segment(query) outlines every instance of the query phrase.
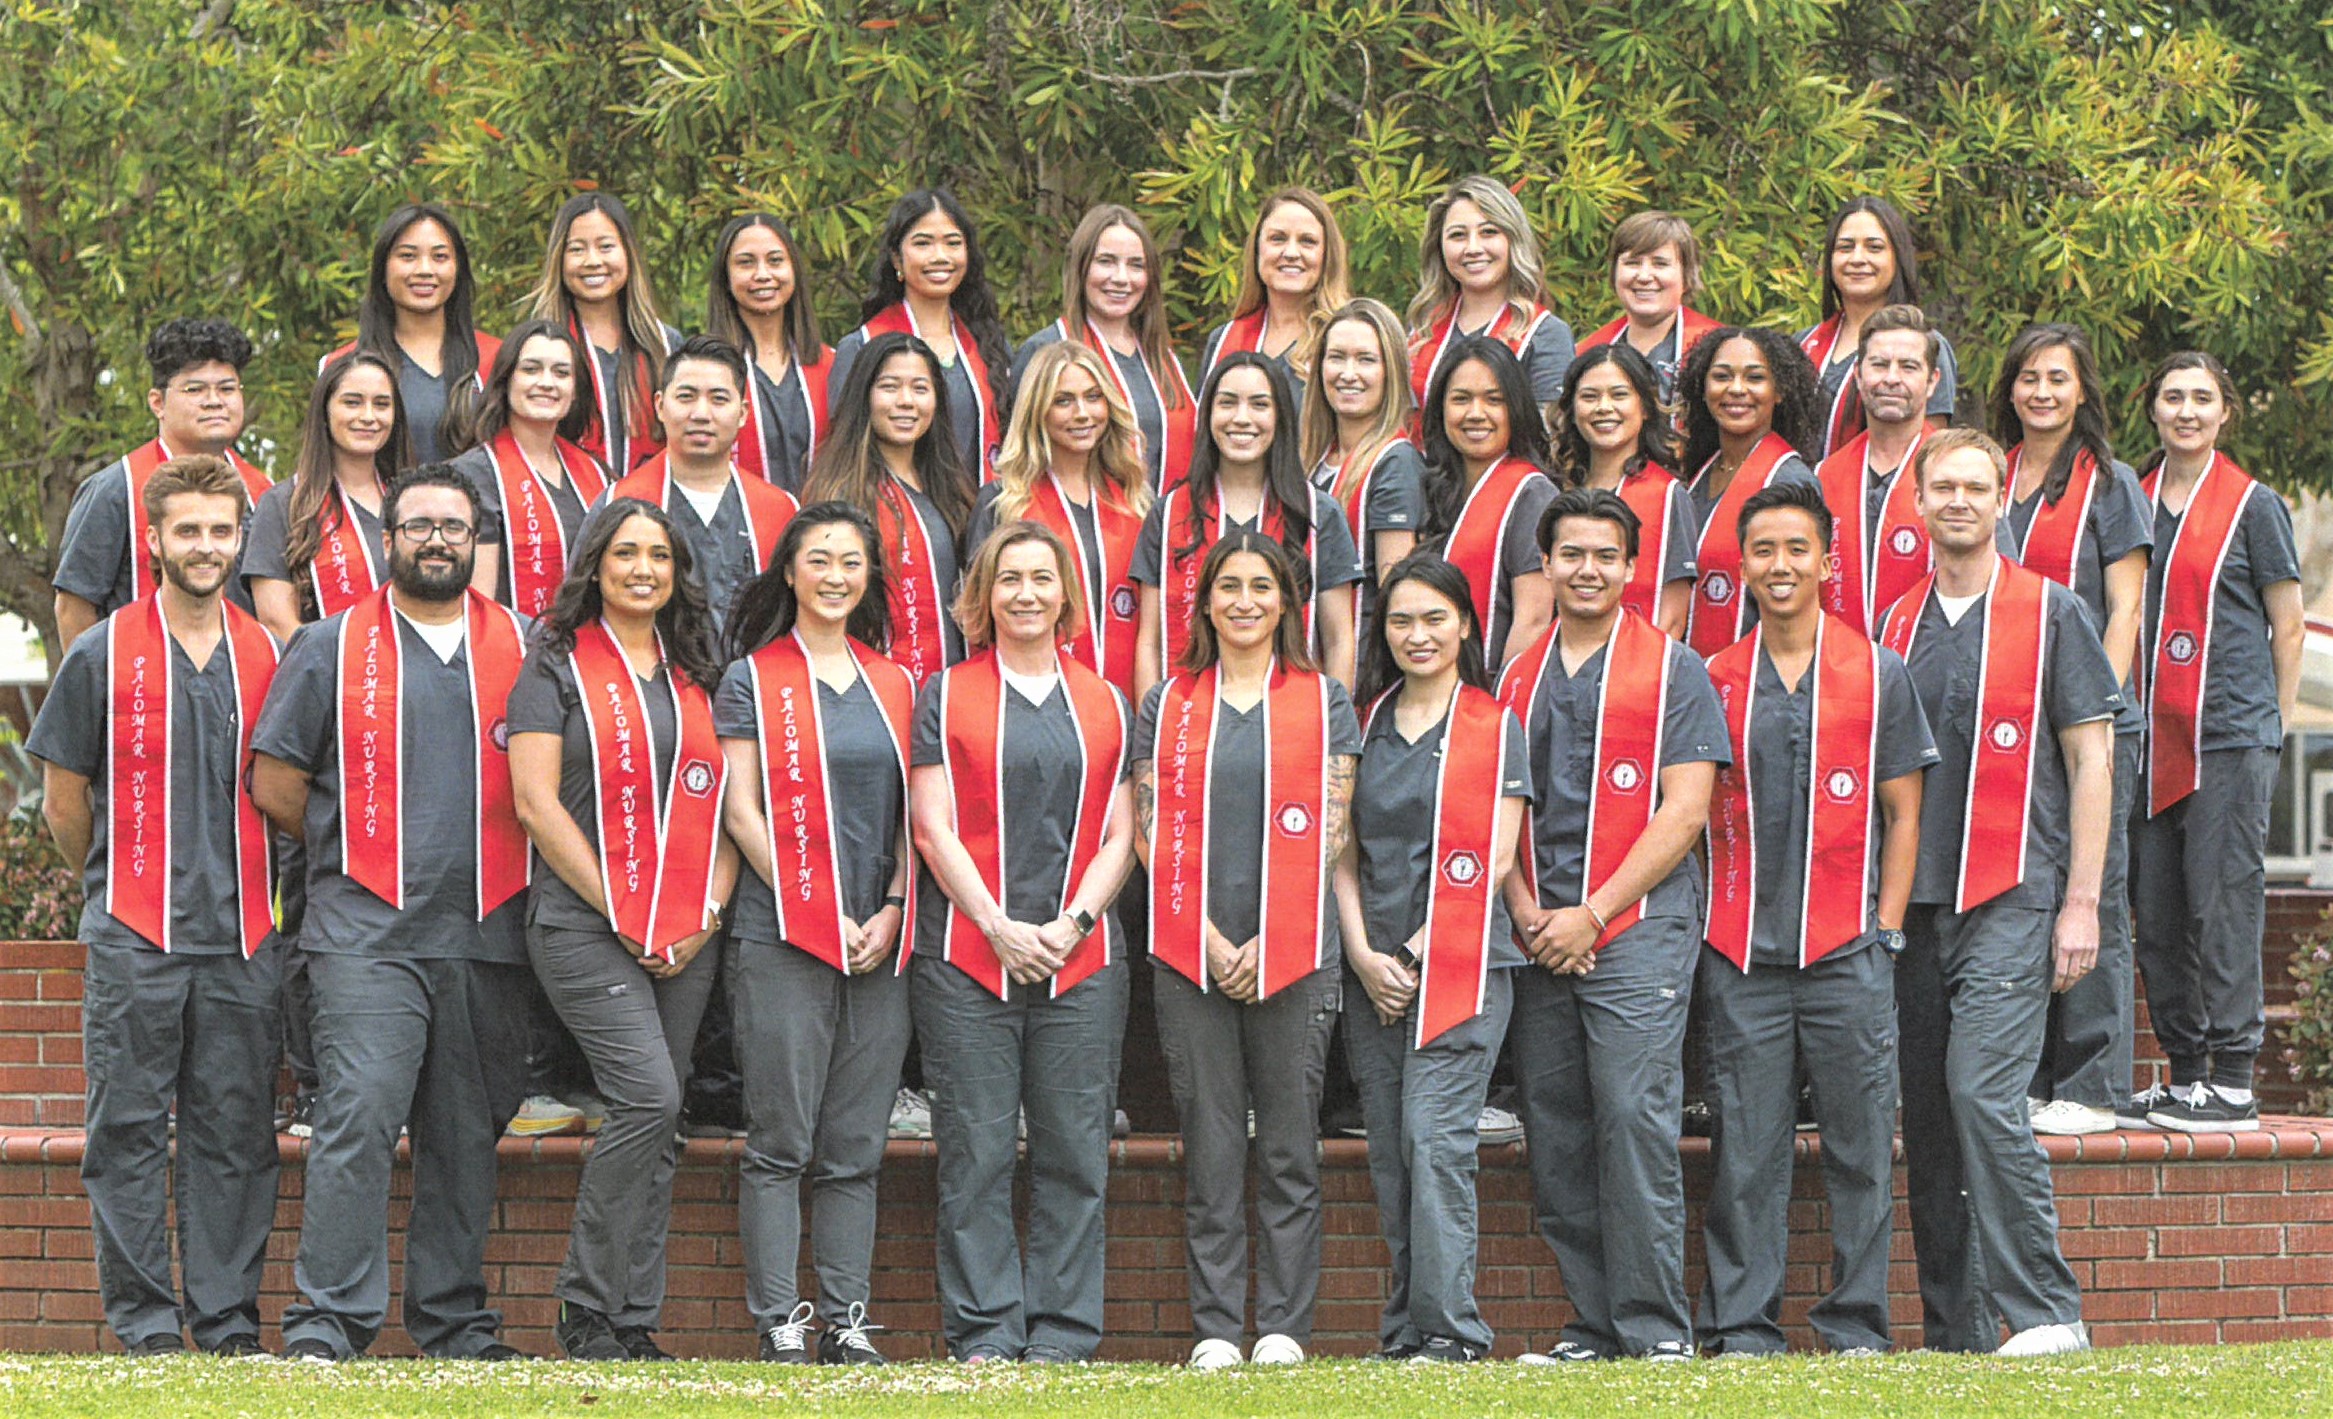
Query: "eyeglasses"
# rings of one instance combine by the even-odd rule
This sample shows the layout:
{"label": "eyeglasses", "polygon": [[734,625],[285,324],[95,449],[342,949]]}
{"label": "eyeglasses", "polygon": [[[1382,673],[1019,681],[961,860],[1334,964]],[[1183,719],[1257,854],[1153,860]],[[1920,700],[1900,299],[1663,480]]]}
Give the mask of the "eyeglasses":
{"label": "eyeglasses", "polygon": [[187,398],[199,401],[214,395],[222,400],[232,399],[241,393],[242,387],[238,380],[225,380],[216,382],[190,381],[175,386],[176,392]]}
{"label": "eyeglasses", "polygon": [[440,536],[449,547],[458,547],[468,544],[476,531],[470,523],[458,518],[435,520],[424,518],[413,518],[398,523],[395,530],[408,541],[418,545],[425,544],[435,536]]}

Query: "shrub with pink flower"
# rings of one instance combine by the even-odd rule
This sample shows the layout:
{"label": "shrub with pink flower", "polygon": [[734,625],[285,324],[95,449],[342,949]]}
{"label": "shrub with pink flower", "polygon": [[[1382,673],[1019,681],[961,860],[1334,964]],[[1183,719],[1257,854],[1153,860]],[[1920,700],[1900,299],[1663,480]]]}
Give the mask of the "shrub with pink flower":
{"label": "shrub with pink flower", "polygon": [[2305,1090],[2305,1110],[2314,1115],[2333,1114],[2333,909],[2329,909],[2311,935],[2300,945],[2288,970],[2294,981],[2297,1016],[2288,1032],[2284,1056],[2291,1078]]}
{"label": "shrub with pink flower", "polygon": [[0,940],[75,940],[83,901],[80,873],[65,862],[37,814],[19,811],[0,823]]}

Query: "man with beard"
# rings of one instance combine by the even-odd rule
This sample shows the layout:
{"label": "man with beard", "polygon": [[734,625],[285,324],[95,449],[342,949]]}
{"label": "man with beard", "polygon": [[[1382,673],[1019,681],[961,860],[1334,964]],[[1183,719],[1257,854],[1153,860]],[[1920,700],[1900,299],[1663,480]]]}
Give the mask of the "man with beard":
{"label": "man with beard", "polygon": [[2006,456],[1983,433],[1955,428],[1928,435],[1912,469],[1935,564],[1882,618],[1876,639],[1905,659],[1940,755],[1924,786],[1905,949],[1896,972],[1904,1143],[1926,1348],[2035,1356],[2087,1349],[2078,1285],[2058,1245],[2050,1172],[2029,1128],[2025,1094],[2040,1056],[2050,995],[2087,976],[2098,958],[2098,901],[2111,799],[2112,719],[2122,702],[2118,679],[2075,593],[2002,557],[1994,540],[2006,490]]}
{"label": "man with beard", "polygon": [[308,955],[321,1086],[307,1168],[303,1225],[294,1278],[302,1296],[283,1316],[286,1356],[330,1361],[365,1351],[385,1323],[388,1297],[387,1211],[399,1129],[410,1128],[414,1198],[405,1257],[404,1326],[424,1355],[502,1360],[518,1354],[498,1340],[499,1314],[488,1307],[481,1261],[495,1197],[495,1144],[523,1095],[526,962],[522,933],[528,845],[514,813],[503,711],[523,658],[521,619],[470,589],[479,508],[471,483],[442,463],[412,470],[390,489],[382,510],[391,582],[347,611],[302,628],[287,651],[255,734],[252,797],[282,831],[305,834],[310,899],[300,945]]}
{"label": "man with beard", "polygon": [[1881,308],[1864,327],[1854,375],[1866,421],[1864,431],[1824,459],[1817,471],[1826,503],[1836,521],[1835,562],[1824,588],[1824,609],[1866,635],[1879,617],[1930,567],[1929,538],[1915,506],[1911,468],[1927,428],[1924,411],[1940,380],[1941,340],[1918,307],[1900,304]]}
{"label": "man with beard", "polygon": [[[261,1268],[276,1201],[277,1155],[272,1113],[283,948],[270,942],[268,841],[263,821],[237,791],[238,767],[278,658],[274,642],[255,619],[223,601],[249,500],[238,472],[222,458],[195,454],[161,463],[141,485],[145,549],[160,565],[160,585],[105,618],[66,653],[26,748],[44,763],[44,817],[67,860],[82,862],[86,895],[79,933],[87,948],[83,1011],[87,1142],[81,1172],[91,1205],[100,1294],[109,1326],[131,1354],[179,1353],[187,1327],[202,1350],[225,1355],[259,1354]],[[175,1191],[185,1299],[173,1285],[168,1194]],[[173,1189],[169,1119],[175,1103],[178,1145]]]}

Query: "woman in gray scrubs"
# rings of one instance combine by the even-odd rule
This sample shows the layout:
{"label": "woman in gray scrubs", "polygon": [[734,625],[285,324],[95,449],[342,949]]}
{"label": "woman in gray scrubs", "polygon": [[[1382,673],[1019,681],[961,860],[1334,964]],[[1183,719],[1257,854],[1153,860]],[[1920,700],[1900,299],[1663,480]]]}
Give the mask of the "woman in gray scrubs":
{"label": "woman in gray scrubs", "polygon": [[[749,1128],[740,1168],[740,1214],[747,1292],[764,1362],[883,1363],[868,1315],[878,1184],[890,1111],[911,1035],[903,933],[911,857],[906,842],[906,781],[913,692],[905,672],[881,656],[890,628],[880,543],[872,520],[849,503],[815,503],[790,520],[766,572],[745,588],[729,628],[733,660],[715,698],[715,720],[731,770],[726,817],[745,860],[725,961]],[[814,1198],[812,1252],[819,1283],[816,1305],[797,1296],[804,1178]]]}
{"label": "woman in gray scrubs", "polygon": [[1327,1054],[1342,993],[1329,906],[1329,867],[1341,853],[1360,734],[1344,686],[1313,667],[1302,626],[1300,576],[1278,539],[1242,528],[1219,539],[1201,565],[1191,639],[1173,677],[1147,692],[1133,736],[1140,845],[1150,876],[1150,936],[1160,1034],[1182,1129],[1194,1369],[1239,1364],[1248,1290],[1246,1196],[1252,1108],[1260,1235],[1253,1362],[1279,1365],[1303,1360],[1319,1289],[1321,1198],[1317,1139]]}
{"label": "woman in gray scrubs", "polygon": [[1337,867],[1336,891],[1345,951],[1344,1002],[1346,1051],[1361,1097],[1381,1229],[1392,1259],[1393,1282],[1381,1322],[1381,1355],[1463,1363],[1485,1358],[1494,1338],[1475,1301],[1477,1123],[1512,1006],[1512,971],[1525,965],[1499,897],[1532,788],[1522,725],[1494,699],[1466,579],[1447,561],[1421,554],[1388,569],[1381,629],[1364,648],[1363,687],[1369,710],[1353,798],[1351,844]]}

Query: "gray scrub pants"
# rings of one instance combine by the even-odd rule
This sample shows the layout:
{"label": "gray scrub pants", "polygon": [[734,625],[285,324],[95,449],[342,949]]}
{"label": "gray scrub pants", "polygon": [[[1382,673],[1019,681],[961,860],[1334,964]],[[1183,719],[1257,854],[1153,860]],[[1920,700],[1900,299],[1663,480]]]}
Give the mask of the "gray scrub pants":
{"label": "gray scrub pants", "polygon": [[2277,776],[2279,749],[2251,748],[2202,753],[2197,791],[2154,818],[2145,817],[2143,801],[2132,827],[2138,966],[2145,981],[2153,1028],[2169,1062],[2171,1081],[2179,1086],[2206,1079],[2225,1087],[2249,1089],[2265,1031],[2262,949],[2265,907],[2265,852],[2270,800]]}
{"label": "gray scrub pants", "polygon": [[807,1176],[813,1202],[811,1249],[818,1282],[817,1313],[829,1326],[842,1324],[851,1303],[869,1304],[879,1180],[892,1108],[911,1034],[909,981],[888,960],[871,973],[849,976],[792,945],[731,940],[725,962],[749,1132],[740,1164],[740,1228],[745,1261],[747,1300],[758,1330],[784,1323],[797,1303],[802,1229],[801,1190]]}
{"label": "gray scrub pants", "polygon": [[1605,1355],[1644,1354],[1660,1341],[1691,1342],[1691,1324],[1683,1277],[1685,1203],[1678,1143],[1681,1129],[1683,1040],[1701,934],[1699,918],[1664,917],[1641,921],[1606,945],[1587,976],[1559,975],[1533,964],[1518,972],[1510,1031],[1540,1234],[1554,1251],[1575,1317],[1563,1336]]}
{"label": "gray scrub pants", "polygon": [[1259,1335],[1278,1334],[1308,1345],[1319,1291],[1322,1223],[1319,1171],[1319,1114],[1329,1044],[1341,1002],[1342,966],[1317,969],[1256,1004],[1237,1002],[1216,989],[1204,992],[1177,971],[1152,967],[1162,1048],[1179,1117],[1185,1164],[1187,1271],[1195,1336],[1238,1343],[1243,1334],[1248,1287],[1247,1176],[1251,1147],[1246,1118],[1253,1109],[1257,1187],[1256,1331]]}
{"label": "gray scrub pants", "polygon": [[547,998],[583,1052],[606,1108],[605,1122],[586,1156],[572,1220],[568,1251],[552,1290],[556,1298],[599,1312],[618,1327],[656,1327],[665,1293],[667,1240],[673,1178],[680,1146],[677,1131],[689,1061],[716,975],[720,939],[711,940],[679,975],[664,980],[649,975],[611,929],[579,930],[529,923],[528,954]]}
{"label": "gray scrub pants", "polygon": [[[206,1351],[237,1337],[258,1338],[262,1267],[277,1199],[278,1149],[273,1123],[274,1086],[280,1045],[279,992],[286,948],[270,942],[257,956],[170,954],[146,945],[89,943],[82,994],[87,1140],[80,1174],[90,1202],[100,1294],[109,1325],[127,1348],[155,1335],[180,1338],[182,1323]],[[173,1281],[169,1201],[175,1194],[184,1301]],[[169,1130],[175,1101],[178,1147],[172,1159]]]}
{"label": "gray scrub pants", "polygon": [[2024,1096],[2039,1051],[2053,973],[2052,942],[2056,913],[2049,909],[1986,903],[1962,914],[1936,905],[1914,905],[1906,919],[1907,947],[1896,969],[1904,1146],[1926,1349],[1989,1353],[1998,1347],[2001,1320],[2014,1331],[2081,1320],[2080,1291],[2059,1247],[2053,1188],[2045,1153],[2030,1129]]}
{"label": "gray scrub pants", "polygon": [[[944,1339],[956,1359],[980,1349],[1015,1358],[1027,1347],[1044,1346],[1078,1359],[1090,1358],[1102,1334],[1109,1146],[1129,986],[1127,965],[1115,962],[1057,998],[1017,984],[1003,1001],[933,951],[917,955],[911,965],[911,1006],[931,1100],[938,1171],[937,1269]],[[1020,1119],[1025,1109],[1029,1172],[1027,1246],[1020,1247],[1012,1208]]]}
{"label": "gray scrub pants", "polygon": [[1707,1025],[1713,1180],[1704,1220],[1708,1275],[1697,1315],[1701,1341],[1721,1353],[1778,1354],[1788,1348],[1780,1323],[1789,1235],[1798,1075],[1802,1066],[1812,1087],[1832,1239],[1832,1289],[1812,1308],[1810,1323],[1831,1351],[1891,1348],[1887,1277],[1893,1212],[1892,1165],[1897,1064],[1894,964],[1884,949],[1867,944],[1804,966],[1754,964],[1746,973],[1712,950],[1702,954],[1697,991]]}
{"label": "gray scrub pants", "polygon": [[1383,1236],[1391,1257],[1391,1286],[1379,1327],[1382,1346],[1413,1348],[1434,1337],[1457,1339],[1488,1350],[1494,1338],[1475,1297],[1478,1233],[1478,1117],[1487,1099],[1491,1073],[1507,1031],[1518,969],[1489,970],[1482,1013],[1415,1050],[1415,1009],[1389,1026],[1381,1023],[1358,977],[1345,973],[1344,1029],[1348,1059],[1358,1089],[1369,1146],[1369,1168]]}
{"label": "gray scrub pants", "polygon": [[2099,952],[2096,967],[2068,990],[2051,996],[2041,1059],[2030,1092],[2044,1102],[2063,1099],[2110,1111],[2127,1100],[2133,1083],[2134,969],[2130,880],[2131,812],[2143,773],[2143,735],[2135,731],[2114,736],[2112,815],[2100,891]]}
{"label": "gray scrub pants", "polygon": [[388,1299],[388,1202],[400,1128],[409,1129],[412,1147],[412,1200],[405,1251],[403,1321],[422,1353],[439,1359],[469,1356],[495,1343],[501,1316],[488,1306],[482,1265],[496,1200],[496,1144],[521,1100],[525,1080],[524,965],[447,958],[396,958],[309,952],[320,1090],[306,1167],[303,1222],[293,1277],[302,1299],[285,1307],[284,1342],[320,1339],[341,1356],[366,1350],[385,1324]]}

